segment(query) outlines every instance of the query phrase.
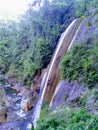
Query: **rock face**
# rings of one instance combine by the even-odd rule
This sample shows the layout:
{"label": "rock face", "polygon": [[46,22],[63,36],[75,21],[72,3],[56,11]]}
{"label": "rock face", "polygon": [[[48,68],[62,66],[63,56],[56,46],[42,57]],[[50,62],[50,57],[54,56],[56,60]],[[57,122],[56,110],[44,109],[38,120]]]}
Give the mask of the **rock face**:
{"label": "rock face", "polygon": [[[97,29],[96,31],[96,25],[94,24],[93,23],[93,17],[88,17],[90,18],[85,18],[82,22],[78,29],[77,28],[76,34],[74,31],[74,34],[73,39],[70,35],[70,31],[69,34],[68,33],[67,38],[64,39],[62,46],[57,56],[54,66],[53,65],[52,69],[48,82],[46,94],[46,99],[48,99],[48,101],[52,101],[51,100],[52,97],[59,80],[59,65],[58,67],[60,60],[61,62],[61,57],[66,54],[67,49],[70,50],[72,49],[75,44],[79,44],[85,42],[87,40],[88,40],[88,44],[90,44],[89,42],[91,39],[92,34],[96,36],[96,40],[98,36],[96,33]],[[87,27],[87,25],[90,21],[91,25],[90,27]],[[71,29],[71,34],[73,33],[74,27],[72,31]],[[50,65],[51,67],[51,62]],[[48,68],[47,70],[49,70]]]}
{"label": "rock face", "polygon": [[21,104],[21,108],[26,112],[30,111],[34,106],[36,101],[37,100],[40,87],[40,77],[41,76],[37,75],[36,76],[34,79],[35,84],[34,85],[32,84],[30,88],[30,90],[26,89],[27,88],[23,89],[22,89],[21,93],[18,95],[22,95]]}
{"label": "rock face", "polygon": [[[21,100],[21,108],[26,112],[27,112],[32,109],[38,97],[38,95],[40,87],[40,77],[41,76],[37,75],[36,76],[34,79],[35,84],[32,84],[29,91],[29,89],[28,89],[19,82],[16,80],[15,81],[16,77],[15,75],[8,75],[10,76],[3,77],[3,80],[7,81],[5,83],[6,89],[7,87],[12,89],[16,91],[16,95],[20,97],[21,98],[15,98],[15,99],[8,96],[7,98],[10,103],[14,103],[18,101],[19,100]],[[8,87],[7,85],[8,82]]]}
{"label": "rock face", "polygon": [[0,86],[0,123],[4,122],[6,118],[7,114],[7,109],[9,106],[9,104],[6,97],[4,89],[3,90],[2,86]]}
{"label": "rock face", "polygon": [[[98,35],[98,33],[96,33],[98,30],[97,31],[97,26],[93,21],[94,18],[90,16],[90,17],[84,19],[81,24],[80,27],[79,27],[77,32],[76,35],[71,43],[70,48],[69,46],[69,50],[71,50],[75,44],[79,44],[84,42],[88,40],[90,37],[90,40],[93,36],[94,35],[95,35],[97,39]],[[91,23],[91,26],[87,27],[88,22],[89,23]]]}
{"label": "rock face", "polygon": [[51,102],[50,107],[54,109],[55,108],[61,105],[62,104],[68,103],[71,102],[81,96],[82,93],[86,91],[86,89],[85,88],[81,86],[75,81],[68,83],[70,82],[66,82],[63,80],[61,81],[60,81],[57,87],[53,98]]}
{"label": "rock face", "polygon": [[[21,98],[21,108],[26,112],[27,112],[33,108],[31,107],[33,107],[35,102],[36,102],[38,94],[39,88],[40,84],[39,86],[40,82],[40,76],[36,76],[34,80],[36,81],[35,84],[36,85],[31,85],[31,89],[30,90],[28,89],[19,82],[15,80],[15,75],[11,75],[4,78],[7,80],[8,84],[10,84],[10,88],[11,88],[17,92],[16,96],[17,95],[21,97],[20,100]],[[17,101],[20,99],[15,98],[17,99],[13,99],[10,97],[8,97],[9,102],[13,102],[12,103]]]}
{"label": "rock face", "polygon": [[37,98],[37,93],[35,92],[25,92],[22,98],[21,102],[21,106],[24,111],[27,112],[32,109]]}

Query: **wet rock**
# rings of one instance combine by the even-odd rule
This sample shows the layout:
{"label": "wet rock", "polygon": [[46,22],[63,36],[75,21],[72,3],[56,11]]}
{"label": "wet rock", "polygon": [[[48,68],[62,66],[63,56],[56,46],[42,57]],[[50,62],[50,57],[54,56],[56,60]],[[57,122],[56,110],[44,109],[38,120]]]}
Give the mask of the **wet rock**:
{"label": "wet rock", "polygon": [[[34,84],[31,85],[31,89],[30,90],[26,89],[26,87],[22,85],[19,81],[16,80],[16,76],[15,75],[12,75],[5,77],[7,80],[9,86],[10,83],[10,88],[14,90],[16,90],[16,92],[15,92],[17,96],[21,97],[21,108],[27,112],[28,111],[32,109],[30,108],[32,108],[34,104],[37,99],[39,91],[40,87],[39,89],[40,85],[40,75],[36,75],[34,79]],[[8,97],[8,100],[12,103],[14,103],[18,101],[20,99],[14,98],[14,99],[10,97]]]}
{"label": "wet rock", "polygon": [[[14,75],[10,75],[5,77],[6,81],[7,84],[11,86],[10,87],[18,92],[21,92],[24,87],[17,79],[16,81],[17,77],[16,79],[17,76],[13,74]],[[6,84],[6,86],[7,86],[7,85]]]}
{"label": "wet rock", "polygon": [[31,84],[31,91],[34,91],[39,92],[40,87],[41,77],[40,75],[36,75],[34,79],[34,84]]}
{"label": "wet rock", "polygon": [[0,105],[0,124],[4,122],[6,119],[7,114],[7,110],[5,106],[3,106],[1,107]]}
{"label": "wet rock", "polygon": [[3,90],[2,86],[0,86],[0,123],[4,122],[6,118],[7,112],[7,108],[9,107],[9,103],[8,103],[4,89]]}
{"label": "wet rock", "polygon": [[4,75],[0,75],[0,79],[1,83],[6,83],[7,81],[7,80]]}
{"label": "wet rock", "polygon": [[[74,45],[77,43],[79,44],[85,42],[85,40],[89,39],[90,37],[91,39],[92,34],[96,36],[95,34],[97,26],[96,24],[93,24],[94,20],[94,18],[90,16],[90,17],[84,19],[82,22],[76,37],[74,40],[73,46]],[[90,21],[91,25],[90,27],[86,27],[86,26]],[[73,47],[72,45],[71,49]]]}
{"label": "wet rock", "polygon": [[22,98],[21,102],[21,106],[23,110],[27,112],[32,109],[37,98],[37,95],[39,95],[35,92],[25,92]]}
{"label": "wet rock", "polygon": [[29,98],[22,98],[21,105],[22,109],[27,112],[28,111],[33,107],[32,102]]}
{"label": "wet rock", "polygon": [[61,36],[59,40],[59,42],[56,50],[53,56],[51,62],[50,60],[50,64],[47,69],[47,76],[45,84],[46,88],[45,95],[45,100],[49,103],[50,103],[56,88],[58,83],[60,79],[60,71],[59,66],[60,62],[66,53],[70,44],[73,39],[74,36],[77,29],[77,27],[79,23],[78,24],[79,20],[77,19],[73,21]]}

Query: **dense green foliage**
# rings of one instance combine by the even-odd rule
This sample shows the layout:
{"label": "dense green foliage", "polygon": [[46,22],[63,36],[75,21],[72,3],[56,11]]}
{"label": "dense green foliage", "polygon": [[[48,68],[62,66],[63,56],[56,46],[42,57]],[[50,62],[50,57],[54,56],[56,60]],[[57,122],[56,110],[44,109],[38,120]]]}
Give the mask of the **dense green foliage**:
{"label": "dense green foliage", "polygon": [[80,45],[76,45],[72,50],[72,51],[67,53],[67,54],[63,59],[61,65],[61,69],[63,78],[65,78],[65,79],[70,81],[71,80],[76,80],[80,82],[85,83],[87,86],[92,87],[97,83],[98,77],[98,63],[97,65],[98,57],[98,41],[93,44],[89,46],[85,43]]}
{"label": "dense green foliage", "polygon": [[[35,0],[28,10],[22,17],[19,22],[20,23],[15,23],[14,21],[6,23],[5,24],[2,20],[0,23],[0,74],[7,74],[11,75],[12,74],[16,75],[17,79],[21,81],[23,84],[30,85],[32,82],[35,75],[36,74],[41,72],[42,68],[45,68],[48,64],[54,51],[60,36],[63,31],[64,31],[71,21],[77,17],[87,14],[89,11],[89,6],[91,2],[91,0],[69,0],[52,0],[52,2],[49,2],[49,0],[45,0],[43,6],[41,6],[41,0]],[[39,9],[40,10],[36,11],[32,9],[37,3],[39,5]],[[93,6],[95,6],[97,2],[92,2]],[[95,21],[97,21],[97,15],[96,13]]]}
{"label": "dense green foliage", "polygon": [[89,130],[89,129],[93,130],[97,130],[98,128],[98,116],[96,115],[94,115],[88,112],[84,109],[76,110],[78,111],[74,110],[71,110],[63,109],[63,111],[58,112],[46,115],[44,118],[44,115],[42,120],[39,120],[37,129],[35,130]]}
{"label": "dense green foliage", "polygon": [[[67,54],[62,60],[60,66],[61,71],[62,75],[62,79],[63,78],[69,81],[74,80],[76,80],[82,84],[83,84],[91,88],[92,87],[96,86],[96,85],[98,81],[98,62],[97,64],[98,58],[98,40],[96,40],[97,38],[98,32],[96,28],[96,32],[94,34],[90,34],[92,35],[82,43],[81,42],[76,45],[72,50],[72,51],[67,53]],[[98,12],[98,1],[95,0],[91,2],[92,9],[91,13],[94,18],[93,24],[97,25],[98,27],[98,16],[97,18]],[[93,25],[91,23],[91,22],[89,21],[86,25],[87,29],[88,28]]]}
{"label": "dense green foliage", "polygon": [[47,3],[37,11],[35,11],[30,8],[22,18],[21,17],[20,23],[11,22],[7,24],[1,21],[0,26],[0,74],[15,74],[18,79],[19,79],[25,84],[29,85],[35,74],[36,73],[40,73],[41,69],[44,67],[46,67],[49,62],[53,52],[55,48],[61,33],[68,25],[68,24],[74,17],[73,11],[74,11],[73,7],[71,7],[64,2],[55,2],[55,1],[51,3],[47,1]]}
{"label": "dense green foliage", "polygon": [[68,26],[69,22],[71,22],[74,17],[74,15],[73,11],[74,11],[73,7],[68,4],[65,3],[67,2],[54,2],[56,1],[51,2],[51,3],[47,1],[47,3],[45,3],[43,7],[42,7],[37,11],[35,11],[30,8],[26,13],[21,19],[20,23],[11,22],[6,24],[2,22],[1,23],[0,30],[1,34],[0,39],[0,74],[9,74],[9,75],[13,74],[25,84],[28,85],[32,83],[33,78],[36,73],[40,73],[41,69],[46,67],[49,62],[53,52],[55,48],[61,33]]}
{"label": "dense green foliage", "polygon": [[43,107],[41,112],[40,119],[38,121],[38,125],[36,129],[37,130],[91,130],[97,130],[98,128],[98,89],[96,88],[95,88],[91,90],[90,89],[80,95],[81,96],[68,103],[66,103],[60,106],[53,111],[52,109],[52,111],[48,109],[47,105]]}
{"label": "dense green foliage", "polygon": [[[33,81],[33,79],[36,74],[40,74],[42,69],[46,67],[50,61],[51,58],[61,34],[66,28],[73,19],[83,16],[87,16],[91,13],[94,18],[94,22],[98,23],[98,0],[53,0],[50,3],[49,0],[44,0],[43,6],[41,6],[41,0],[34,0],[28,11],[24,14],[18,23],[13,21],[6,23],[2,21],[0,23],[0,75],[15,75],[17,80],[22,82],[24,84],[29,86]],[[76,104],[76,109],[71,110],[64,108],[60,110],[56,110],[59,112],[51,112],[48,114],[47,108],[42,109],[40,120],[39,119],[37,130],[94,130],[98,130],[98,115],[94,115],[88,111],[88,105],[91,110],[98,111],[98,89],[94,89],[89,93],[83,95],[74,101],[72,102]],[[74,47],[70,53],[69,51],[62,61],[60,68],[62,73],[62,77],[67,80],[76,80],[92,89],[92,87],[97,86],[96,84],[98,79],[98,62],[97,64],[98,58],[98,42],[95,37],[92,39],[90,38],[82,44]],[[36,11],[32,9],[37,3],[39,6],[39,10]],[[87,29],[91,26],[90,22],[86,24]],[[95,103],[89,102],[91,100]]]}

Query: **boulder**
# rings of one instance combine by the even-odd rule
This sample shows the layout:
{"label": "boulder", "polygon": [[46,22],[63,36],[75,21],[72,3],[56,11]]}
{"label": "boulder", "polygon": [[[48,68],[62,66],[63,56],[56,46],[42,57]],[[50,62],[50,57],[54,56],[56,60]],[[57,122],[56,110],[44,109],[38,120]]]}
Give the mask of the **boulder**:
{"label": "boulder", "polygon": [[25,92],[22,98],[21,103],[21,108],[26,112],[30,111],[32,109],[37,98],[37,95],[39,95],[35,92]]}

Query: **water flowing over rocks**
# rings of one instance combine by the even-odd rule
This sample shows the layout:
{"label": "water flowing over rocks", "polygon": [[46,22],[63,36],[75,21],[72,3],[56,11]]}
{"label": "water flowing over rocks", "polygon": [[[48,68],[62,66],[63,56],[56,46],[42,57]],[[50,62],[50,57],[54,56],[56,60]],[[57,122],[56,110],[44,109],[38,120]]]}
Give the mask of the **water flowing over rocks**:
{"label": "water flowing over rocks", "polygon": [[47,74],[46,81],[44,87],[46,87],[45,98],[46,100],[47,98],[47,102],[50,103],[51,100],[57,85],[60,79],[59,63],[66,53],[69,46],[76,32],[78,25],[79,19],[77,19],[73,21],[61,36],[58,43],[56,50],[50,63],[48,66],[47,70]]}
{"label": "water flowing over rocks", "polygon": [[38,101],[35,107],[35,110],[33,115],[32,118],[35,129],[36,127],[36,123],[40,115],[41,108],[43,100],[43,99],[47,101],[49,103],[50,103],[52,98],[57,85],[60,79],[60,77],[59,64],[61,60],[66,53],[71,41],[72,41],[73,38],[77,29],[79,20],[77,19],[75,19],[68,27],[65,31],[61,36],[59,40],[58,44],[52,59],[51,60],[51,61],[46,70],[42,79],[40,87],[40,91]]}
{"label": "water flowing over rocks", "polygon": [[[6,87],[11,87],[12,89],[16,91],[17,95],[21,97],[21,107],[25,112],[29,111],[33,108],[38,96],[39,89],[40,83],[40,76],[36,76],[34,80],[35,80],[35,84],[33,85],[31,85],[31,89],[30,90],[28,89],[19,82],[16,80],[15,81],[16,76],[14,75],[12,75],[4,77],[3,81],[4,80],[9,83],[6,84]],[[10,97],[8,97],[9,100],[13,102],[17,101],[17,98],[14,99]],[[10,86],[9,85],[10,83]]]}
{"label": "water flowing over rocks", "polygon": [[[33,112],[33,111],[32,107],[33,109],[35,99],[38,98],[35,96],[39,94],[36,92],[30,91],[32,90],[27,89],[18,82],[14,80],[13,76],[12,75],[9,79],[4,77],[2,79],[3,83],[0,87],[0,130],[11,130],[11,129],[15,130],[19,129],[24,130],[30,130],[31,126],[31,116]],[[25,121],[25,126],[24,124]],[[12,84],[9,84],[10,83]]]}

